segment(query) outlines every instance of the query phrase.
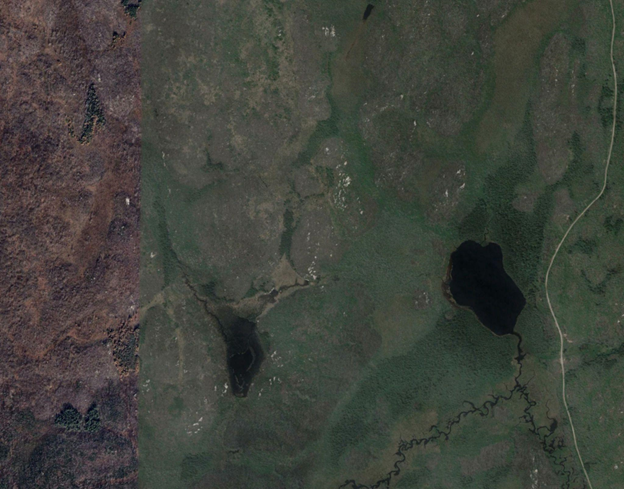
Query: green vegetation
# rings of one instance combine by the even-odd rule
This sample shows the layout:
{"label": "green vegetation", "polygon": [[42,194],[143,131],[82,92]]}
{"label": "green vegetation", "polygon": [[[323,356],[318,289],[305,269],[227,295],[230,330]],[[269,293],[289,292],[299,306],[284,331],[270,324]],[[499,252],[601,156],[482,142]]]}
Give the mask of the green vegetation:
{"label": "green vegetation", "polygon": [[289,255],[292,244],[292,238],[294,231],[294,227],[295,225],[293,212],[287,208],[284,213],[283,219],[284,225],[284,231],[281,237],[280,250],[280,254],[287,256],[290,259]]}
{"label": "green vegetation", "polygon": [[81,133],[78,137],[78,141],[82,144],[90,142],[95,128],[105,125],[106,121],[105,117],[95,90],[95,86],[92,82],[88,88],[85,104],[85,115]]}
{"label": "green vegetation", "polygon": [[9,454],[9,448],[8,446],[4,444],[0,444],[0,461],[1,461],[7,458]]}
{"label": "green vegetation", "polygon": [[607,231],[617,236],[622,227],[624,223],[624,219],[620,218],[615,218],[611,215],[606,217],[604,222],[604,226]]}
{"label": "green vegetation", "polygon": [[595,239],[587,239],[579,238],[568,250],[569,253],[578,252],[582,253],[586,255],[592,255],[595,251],[597,247],[597,243]]}
{"label": "green vegetation", "polygon": [[140,10],[142,0],[121,0],[121,4],[123,7],[126,14],[133,18],[136,18],[139,8]]}
{"label": "green vegetation", "polygon": [[80,431],[83,426],[82,422],[83,418],[79,411],[70,404],[65,404],[59,413],[56,415],[54,423],[58,426],[70,431]]}
{"label": "green vegetation", "polygon": [[86,414],[84,418],[84,425],[83,430],[89,432],[94,433],[100,430],[101,426],[100,415],[98,407],[94,403],[89,409]]}
{"label": "green vegetation", "polygon": [[[560,396],[557,335],[544,300],[544,275],[555,246],[575,216],[596,194],[602,176],[611,109],[608,5],[572,1],[378,3],[366,23],[361,20],[367,2],[228,2],[190,3],[168,1],[143,5],[143,158],[139,445],[141,485],[152,488],[223,487],[384,487],[386,475],[401,461],[391,487],[464,487],[468,488],[583,487],[583,481]],[[621,328],[624,255],[621,242],[624,170],[615,166],[606,196],[570,235],[551,272],[551,295],[565,333],[569,396],[581,447],[596,487],[613,487],[620,481],[614,466],[624,455],[613,428],[621,419]],[[528,299],[514,330],[521,336],[493,336],[470,311],[453,307],[441,292],[451,252],[467,239],[501,245],[505,269]],[[226,366],[226,348],[215,317],[231,314],[256,320],[265,358],[246,399],[233,397]],[[614,155],[622,155],[622,140],[618,138]]]}
{"label": "green vegetation", "polygon": [[115,353],[122,368],[128,370],[134,370],[137,361],[136,348],[136,343],[138,339],[136,335],[132,333],[126,341],[121,344],[119,348],[117,348]]}
{"label": "green vegetation", "polygon": [[69,431],[83,431],[91,433],[94,433],[100,430],[101,426],[100,415],[98,407],[94,404],[89,408],[85,416],[84,416],[74,407],[71,404],[67,403],[62,408],[60,412],[55,417],[54,424]]}

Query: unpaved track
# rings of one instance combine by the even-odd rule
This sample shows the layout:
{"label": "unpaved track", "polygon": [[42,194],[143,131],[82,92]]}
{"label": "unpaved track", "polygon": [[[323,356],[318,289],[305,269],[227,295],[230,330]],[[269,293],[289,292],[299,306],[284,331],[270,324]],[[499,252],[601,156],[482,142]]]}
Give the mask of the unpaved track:
{"label": "unpaved track", "polygon": [[546,274],[545,281],[545,288],[547,303],[560,339],[560,358],[562,385],[562,397],[568,419],[570,423],[575,449],[586,479],[590,489],[594,489],[585,467],[582,456],[579,449],[575,430],[572,418],[569,409],[566,396],[566,389],[564,355],[564,337],[553,308],[548,291],[548,283],[551,269],[560,249],[564,243],[572,229],[577,223],[596,202],[601,198],[605,191],[607,184],[608,172],[610,164],[614,142],[616,123],[617,99],[617,75],[614,60],[613,50],[616,25],[613,0],[609,0],[612,17],[612,30],[610,48],[610,56],[614,80],[614,90],[613,119],[610,143],[605,166],[603,182],[600,192],[596,196],[575,219],[568,228],[561,240],[557,246],[555,251],[551,258]]}

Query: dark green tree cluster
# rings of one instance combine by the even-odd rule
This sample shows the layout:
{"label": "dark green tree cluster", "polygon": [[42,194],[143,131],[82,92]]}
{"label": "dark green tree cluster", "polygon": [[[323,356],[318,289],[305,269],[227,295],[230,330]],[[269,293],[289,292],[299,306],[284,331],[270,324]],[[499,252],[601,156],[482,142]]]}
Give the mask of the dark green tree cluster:
{"label": "dark green tree cluster", "polygon": [[60,413],[56,415],[55,420],[55,425],[62,427],[70,431],[80,431],[82,424],[82,416],[77,409],[70,404],[65,404],[61,410]]}
{"label": "dark green tree cluster", "polygon": [[129,370],[134,369],[137,358],[136,346],[137,339],[135,335],[131,335],[129,339],[117,348],[115,352],[118,359],[122,367]]}
{"label": "dark green tree cluster", "polygon": [[84,418],[84,423],[83,430],[89,432],[94,433],[100,430],[101,424],[99,410],[94,403],[89,409],[86,414]]}
{"label": "dark green tree cluster", "polygon": [[0,461],[1,461],[7,458],[9,454],[10,450],[8,446],[4,444],[0,443]]}
{"label": "dark green tree cluster", "polygon": [[124,9],[124,12],[133,18],[136,18],[139,9],[141,5],[141,0],[122,0],[121,3]]}
{"label": "dark green tree cluster", "polygon": [[91,140],[95,127],[103,126],[106,122],[102,108],[93,83],[89,84],[85,105],[85,117],[81,134],[78,139],[80,143],[85,144]]}
{"label": "dark green tree cluster", "polygon": [[616,235],[617,236],[624,223],[624,219],[620,218],[615,219],[612,214],[605,219],[604,226],[608,232]]}
{"label": "dark green tree cluster", "polygon": [[568,249],[568,253],[578,252],[587,255],[593,254],[596,249],[598,244],[595,239],[588,239],[580,238]]}
{"label": "dark green tree cluster", "polygon": [[100,429],[101,423],[99,414],[99,410],[95,404],[91,406],[84,417],[77,409],[67,402],[56,416],[54,421],[55,425],[59,426],[69,431],[84,431],[92,433],[96,432]]}
{"label": "dark green tree cluster", "polygon": [[[598,111],[600,115],[603,128],[610,128],[613,122],[613,110],[614,96],[613,83],[611,80],[605,82],[601,89],[601,93],[598,105]],[[621,108],[619,104],[616,110],[616,128],[619,129],[622,125]],[[620,83],[617,88],[619,97],[624,94],[624,83]]]}
{"label": "dark green tree cluster", "polygon": [[584,198],[579,194],[579,189],[583,189],[587,190],[588,182],[593,182],[594,189],[592,189],[592,193],[598,193],[598,185],[593,179],[594,166],[592,162],[587,160],[584,156],[585,147],[582,142],[579,134],[575,130],[569,142],[569,146],[572,156],[572,158],[564,175],[563,176],[559,185],[567,188],[573,201]]}

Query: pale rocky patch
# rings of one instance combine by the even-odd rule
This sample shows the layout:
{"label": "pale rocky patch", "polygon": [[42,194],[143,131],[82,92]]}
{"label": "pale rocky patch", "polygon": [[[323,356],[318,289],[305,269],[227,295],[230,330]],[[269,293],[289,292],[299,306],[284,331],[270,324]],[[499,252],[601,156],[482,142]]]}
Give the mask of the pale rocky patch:
{"label": "pale rocky patch", "polygon": [[563,188],[556,191],[554,195],[555,197],[555,204],[552,219],[554,223],[562,227],[569,225],[576,216],[576,207],[569,194],[567,189]]}
{"label": "pale rocky patch", "polygon": [[517,210],[522,212],[529,213],[533,212],[534,207],[540,194],[537,192],[527,192],[518,194],[512,202],[512,206]]}
{"label": "pale rocky patch", "polygon": [[466,169],[464,163],[460,161],[453,161],[451,162],[439,162],[438,166],[442,167],[439,172],[433,180],[428,194],[429,206],[427,210],[427,214],[430,219],[435,222],[449,219],[460,200],[462,194],[466,186]]}
{"label": "pale rocky patch", "polygon": [[324,275],[325,264],[336,263],[342,254],[342,248],[341,241],[335,230],[329,211],[326,206],[309,204],[303,211],[292,237],[291,258],[296,271],[306,279],[315,281]]}

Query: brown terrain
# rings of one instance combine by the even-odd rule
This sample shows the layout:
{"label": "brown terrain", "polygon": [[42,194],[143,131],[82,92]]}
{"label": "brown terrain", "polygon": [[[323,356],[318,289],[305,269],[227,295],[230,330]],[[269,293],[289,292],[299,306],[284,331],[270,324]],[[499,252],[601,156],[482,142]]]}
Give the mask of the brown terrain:
{"label": "brown terrain", "polygon": [[0,488],[128,488],[137,486],[137,361],[138,323],[140,105],[139,78],[140,30],[137,16],[138,4],[125,0],[2,0],[0,19]]}

